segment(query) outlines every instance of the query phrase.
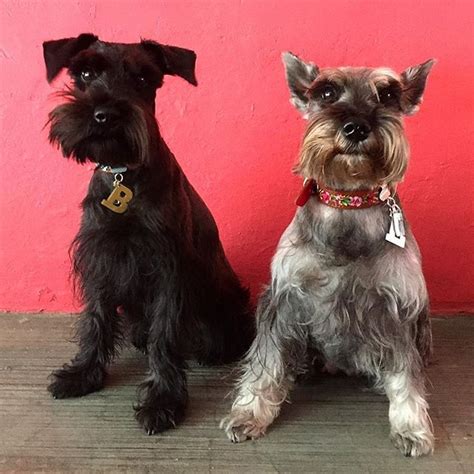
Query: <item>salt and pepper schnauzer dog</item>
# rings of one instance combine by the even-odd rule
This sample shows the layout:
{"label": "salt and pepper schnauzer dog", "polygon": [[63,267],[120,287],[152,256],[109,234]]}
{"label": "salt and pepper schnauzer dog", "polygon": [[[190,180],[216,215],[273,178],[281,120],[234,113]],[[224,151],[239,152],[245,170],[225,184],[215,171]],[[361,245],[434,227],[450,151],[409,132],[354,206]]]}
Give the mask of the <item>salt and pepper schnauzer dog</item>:
{"label": "salt and pepper schnauzer dog", "polygon": [[233,442],[262,436],[279,413],[281,404],[286,400],[297,374],[305,369],[309,353],[314,350],[329,367],[370,376],[387,395],[390,403],[389,414],[392,441],[407,457],[432,453],[434,442],[425,394],[424,367],[430,355],[432,342],[427,296],[418,247],[409,227],[405,226],[400,203],[395,192],[396,186],[403,178],[408,162],[408,147],[401,116],[413,114],[418,108],[433,61],[409,68],[400,75],[387,68],[336,68],[320,69],[312,63],[305,63],[289,52],[283,56],[292,104],[310,121],[303,139],[297,172],[307,181],[297,202],[299,207],[293,220],[282,236],[272,263],[272,282],[260,298],[257,313],[257,336],[246,357],[231,413],[221,424]]}
{"label": "salt and pepper schnauzer dog", "polygon": [[48,82],[52,80],[66,67],[75,84],[61,92],[66,102],[51,110],[49,140],[60,147],[64,155],[80,163],[89,162],[97,163],[83,205],[83,214],[79,232],[73,243],[73,267],[85,305],[78,327],[79,351],[71,362],[53,373],[49,390],[55,398],[77,397],[103,388],[106,369],[127,335],[136,347],[148,355],[149,375],[141,385],[136,417],[149,435],[175,426],[183,417],[187,400],[185,361],[190,358],[209,364],[229,362],[241,356],[252,341],[253,318],[249,315],[247,290],[242,287],[225,256],[214,220],[206,206],[189,182],[162,138],[154,116],[156,89],[162,86],[164,75],[178,75],[195,86],[195,52],[146,40],[136,44],[107,43],[90,34],[82,34],[78,37],[44,42],[44,53]]}

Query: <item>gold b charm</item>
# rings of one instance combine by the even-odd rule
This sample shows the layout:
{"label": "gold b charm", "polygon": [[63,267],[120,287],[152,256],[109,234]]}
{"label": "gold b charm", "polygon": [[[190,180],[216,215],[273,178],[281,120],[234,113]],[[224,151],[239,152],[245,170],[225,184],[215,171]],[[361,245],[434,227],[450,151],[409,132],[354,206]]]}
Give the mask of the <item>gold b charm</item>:
{"label": "gold b charm", "polygon": [[115,179],[113,184],[114,188],[110,194],[107,199],[103,199],[101,202],[102,205],[107,208],[116,213],[122,214],[127,210],[128,204],[133,197],[133,193],[131,189],[121,184],[123,177],[121,174],[116,174],[114,177]]}

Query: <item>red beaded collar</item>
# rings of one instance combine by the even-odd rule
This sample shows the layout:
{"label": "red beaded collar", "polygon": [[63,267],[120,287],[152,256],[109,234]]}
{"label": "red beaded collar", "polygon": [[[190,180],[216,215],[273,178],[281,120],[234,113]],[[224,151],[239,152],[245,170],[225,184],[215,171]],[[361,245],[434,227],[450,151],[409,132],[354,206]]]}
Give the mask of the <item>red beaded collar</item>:
{"label": "red beaded collar", "polygon": [[312,195],[317,195],[320,202],[328,206],[339,209],[363,209],[382,204],[387,197],[381,195],[386,188],[378,188],[371,190],[360,190],[354,191],[334,190],[320,185],[313,179],[306,179],[302,190],[296,201],[296,205],[301,207],[305,205]]}

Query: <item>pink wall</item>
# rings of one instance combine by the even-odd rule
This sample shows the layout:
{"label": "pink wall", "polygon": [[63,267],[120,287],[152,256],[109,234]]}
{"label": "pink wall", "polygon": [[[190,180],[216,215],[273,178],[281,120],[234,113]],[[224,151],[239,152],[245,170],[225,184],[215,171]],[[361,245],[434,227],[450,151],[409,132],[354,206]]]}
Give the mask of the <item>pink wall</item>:
{"label": "pink wall", "polygon": [[[30,311],[77,311],[68,280],[68,246],[78,227],[79,208],[91,171],[65,160],[48,145],[43,127],[53,100],[47,96],[54,90],[45,81],[41,42],[91,31],[108,41],[134,42],[144,37],[192,48],[197,52],[199,87],[194,88],[178,78],[168,78],[157,100],[157,115],[165,137],[189,177],[215,215],[228,255],[239,273],[255,294],[267,279],[270,259],[279,237],[295,211],[293,203],[301,181],[290,173],[305,124],[290,105],[280,57],[281,51],[288,49],[322,65],[387,65],[399,70],[434,56],[439,61],[432,72],[420,114],[406,120],[412,147],[412,162],[400,192],[424,256],[424,266],[434,311],[474,311],[473,278],[473,165],[472,160],[473,85],[472,1],[370,1],[196,0],[192,1],[2,0],[1,9],[0,72],[1,159],[0,178],[0,309]],[[55,82],[55,88],[61,88],[62,78]]]}

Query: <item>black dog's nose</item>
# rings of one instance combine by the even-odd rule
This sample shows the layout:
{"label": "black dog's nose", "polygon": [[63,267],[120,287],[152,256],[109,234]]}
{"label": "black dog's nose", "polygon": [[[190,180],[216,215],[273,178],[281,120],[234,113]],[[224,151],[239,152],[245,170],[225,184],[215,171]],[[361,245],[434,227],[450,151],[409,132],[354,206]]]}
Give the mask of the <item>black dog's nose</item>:
{"label": "black dog's nose", "polygon": [[354,142],[360,142],[366,140],[371,130],[371,128],[368,122],[362,119],[351,119],[343,125],[342,131],[345,137]]}
{"label": "black dog's nose", "polygon": [[104,106],[100,106],[95,108],[94,113],[94,118],[97,123],[102,124],[108,123],[113,121],[113,119],[117,117],[117,113],[112,107],[108,106],[108,107]]}
{"label": "black dog's nose", "polygon": [[96,108],[94,112],[94,117],[95,121],[99,123],[104,123],[108,121],[109,115],[105,109],[103,108]]}

